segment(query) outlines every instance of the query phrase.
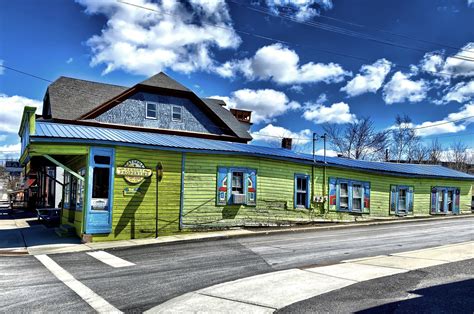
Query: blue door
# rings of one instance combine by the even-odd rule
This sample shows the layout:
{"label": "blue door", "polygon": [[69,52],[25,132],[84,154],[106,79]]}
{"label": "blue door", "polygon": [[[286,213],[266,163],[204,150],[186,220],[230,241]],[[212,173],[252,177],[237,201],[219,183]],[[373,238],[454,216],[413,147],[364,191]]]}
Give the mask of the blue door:
{"label": "blue door", "polygon": [[89,159],[88,180],[88,186],[86,202],[85,234],[97,234],[110,233],[112,228],[113,191],[114,183],[114,148],[95,148],[90,149]]}

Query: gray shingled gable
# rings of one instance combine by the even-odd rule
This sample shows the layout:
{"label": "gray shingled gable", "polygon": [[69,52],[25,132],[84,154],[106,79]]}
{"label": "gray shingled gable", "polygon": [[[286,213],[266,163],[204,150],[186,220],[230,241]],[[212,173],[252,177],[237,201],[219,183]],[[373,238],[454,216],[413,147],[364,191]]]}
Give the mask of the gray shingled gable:
{"label": "gray shingled gable", "polygon": [[73,120],[77,119],[81,116],[128,89],[127,87],[89,81],[66,77],[61,77],[48,86],[48,92],[52,117],[58,119],[66,119]]}
{"label": "gray shingled gable", "polygon": [[[82,116],[129,89],[128,87],[90,81],[66,77],[60,77],[48,87],[49,100],[51,107],[51,114],[53,119],[77,120]],[[203,98],[203,103],[226,124],[228,128],[240,138],[248,140],[252,139],[246,127],[233,116],[231,112],[223,107],[226,104],[221,100]],[[192,93],[194,93],[162,72],[145,80],[137,85],[142,85],[169,89]]]}

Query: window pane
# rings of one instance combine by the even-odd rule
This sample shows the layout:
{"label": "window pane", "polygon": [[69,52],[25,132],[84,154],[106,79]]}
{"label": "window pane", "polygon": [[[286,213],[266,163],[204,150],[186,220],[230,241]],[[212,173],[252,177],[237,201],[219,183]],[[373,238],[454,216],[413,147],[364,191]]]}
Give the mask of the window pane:
{"label": "window pane", "polygon": [[172,119],[176,121],[179,120],[177,121],[181,120],[182,114],[182,108],[177,106],[173,106],[172,109]]}
{"label": "window pane", "polygon": [[93,190],[92,197],[95,198],[108,198],[109,188],[109,179],[110,169],[108,168],[94,168],[93,173],[94,171],[93,178]]}
{"label": "window pane", "polygon": [[353,187],[353,196],[354,198],[358,198],[362,197],[362,189],[361,185],[358,185],[354,184]]}
{"label": "window pane", "polygon": [[352,210],[359,211],[361,210],[361,206],[362,202],[360,198],[356,198],[358,199],[353,199],[352,207],[354,209]]}
{"label": "window pane", "polygon": [[156,110],[156,104],[151,103],[147,103],[146,110],[147,108],[147,117],[155,118],[157,117]]}
{"label": "window pane", "polygon": [[438,193],[438,211],[444,212],[444,207],[445,197],[444,197],[445,195],[443,190],[439,190]]}
{"label": "window pane", "polygon": [[306,206],[306,199],[307,193],[302,193],[298,192],[296,195],[296,206]]}
{"label": "window pane", "polygon": [[232,190],[233,194],[243,194],[243,172],[233,172],[232,175]]}
{"label": "window pane", "polygon": [[340,196],[347,196],[348,194],[348,187],[347,183],[341,183],[340,186]]}
{"label": "window pane", "polygon": [[348,208],[348,197],[340,197],[340,208]]}
{"label": "window pane", "polygon": [[102,164],[109,165],[110,163],[110,157],[106,156],[94,156],[94,162],[97,164]]}
{"label": "window pane", "polygon": [[299,191],[306,192],[307,188],[307,178],[305,177],[298,177],[296,178],[297,182],[297,191]]}
{"label": "window pane", "polygon": [[447,201],[448,211],[452,211],[453,209],[453,204],[454,206],[453,199],[453,195],[454,195],[452,190],[450,190],[449,192],[448,190]]}

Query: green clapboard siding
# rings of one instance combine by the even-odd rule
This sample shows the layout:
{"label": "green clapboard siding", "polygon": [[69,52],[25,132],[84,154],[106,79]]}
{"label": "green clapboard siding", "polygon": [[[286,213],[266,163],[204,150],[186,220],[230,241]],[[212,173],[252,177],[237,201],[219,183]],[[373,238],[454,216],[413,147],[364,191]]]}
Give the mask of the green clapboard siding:
{"label": "green clapboard siding", "polygon": [[[416,216],[425,216],[430,215],[430,196],[432,186],[441,186],[456,187],[460,188],[460,213],[470,213],[470,203],[472,192],[472,186],[473,182],[464,180],[444,179],[414,178],[374,174],[370,173],[343,169],[339,169],[328,167],[327,172],[326,185],[328,177],[334,177],[365,181],[369,181],[371,185],[371,193],[370,216],[389,216],[390,185],[405,185],[414,187],[414,203],[413,214]],[[323,179],[322,175],[317,177],[316,193],[321,193]],[[338,216],[333,211],[329,211],[329,217],[334,217]]]}
{"label": "green clapboard siding", "polygon": [[[219,155],[192,154],[188,153],[186,157],[184,193],[183,223],[186,228],[199,228],[246,225],[258,225],[279,224],[300,221],[309,221],[315,218],[313,211],[293,208],[294,174],[298,173],[311,175],[311,166],[294,163],[259,158],[227,155],[223,156]],[[243,167],[257,169],[257,206],[236,205],[216,206],[216,174],[218,166],[233,167]]]}
{"label": "green clapboard siding", "polygon": [[[473,182],[460,180],[413,178],[384,175],[365,172],[327,167],[325,178],[323,167],[314,168],[314,176],[311,180],[314,190],[314,195],[319,196],[323,195],[323,184],[325,184],[325,194],[328,190],[328,177],[334,177],[371,182],[370,213],[362,215],[337,212],[321,205],[312,204],[312,210],[293,209],[294,189],[294,177],[295,173],[312,175],[311,166],[289,162],[242,156],[191,154],[187,154],[184,193],[183,223],[186,228],[196,229],[201,228],[238,226],[247,225],[268,225],[297,222],[308,222],[321,219],[332,220],[356,220],[374,217],[389,217],[390,184],[414,186],[414,208],[413,215],[418,216],[430,216],[430,191],[432,186],[444,186],[457,187],[461,189],[460,207],[461,213],[469,213]],[[232,205],[222,206],[216,206],[216,175],[218,166],[229,167],[244,167],[257,169],[257,206]]]}
{"label": "green clapboard siding", "polygon": [[[137,159],[144,163],[147,168],[153,169],[153,176],[138,184],[129,184],[122,176],[115,176],[114,185],[114,196],[112,226],[112,232],[107,235],[94,235],[94,241],[147,238],[155,236],[156,202],[156,173],[155,168],[158,162],[162,162],[164,173],[163,178],[158,187],[158,235],[167,235],[179,232],[179,217],[181,174],[181,162],[182,154],[177,152],[158,151],[119,147],[115,147],[115,167],[121,166],[131,159]],[[123,193],[125,188],[141,188],[141,194],[127,195]]]}

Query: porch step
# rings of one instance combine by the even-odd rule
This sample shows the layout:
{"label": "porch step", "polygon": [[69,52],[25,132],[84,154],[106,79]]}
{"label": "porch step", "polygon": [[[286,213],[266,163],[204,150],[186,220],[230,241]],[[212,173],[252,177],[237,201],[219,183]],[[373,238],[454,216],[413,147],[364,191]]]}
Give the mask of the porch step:
{"label": "porch step", "polygon": [[59,226],[61,227],[55,228],[55,230],[56,234],[61,237],[74,237],[76,236],[76,232],[75,227],[70,225],[64,224],[63,224]]}

